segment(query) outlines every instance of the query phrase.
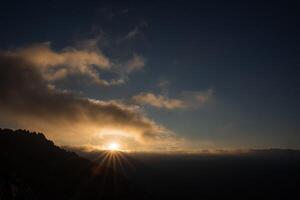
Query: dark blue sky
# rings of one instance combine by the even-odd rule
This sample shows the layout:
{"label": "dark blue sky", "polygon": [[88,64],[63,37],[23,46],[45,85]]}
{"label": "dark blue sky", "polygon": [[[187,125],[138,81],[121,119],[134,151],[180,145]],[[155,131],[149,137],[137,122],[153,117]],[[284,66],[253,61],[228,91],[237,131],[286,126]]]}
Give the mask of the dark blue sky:
{"label": "dark blue sky", "polygon": [[[267,148],[271,147],[300,148],[300,111],[299,101],[300,73],[299,6],[291,1],[162,1],[86,1],[76,2],[57,1],[37,2],[24,1],[16,2],[9,1],[1,3],[0,12],[0,48],[6,49],[24,46],[29,44],[50,41],[53,48],[59,50],[67,46],[71,46],[78,41],[101,36],[99,47],[108,57],[121,60],[133,54],[143,55],[146,62],[145,67],[140,71],[130,75],[126,84],[109,87],[79,84],[69,80],[57,83],[64,88],[81,91],[88,97],[100,99],[129,99],[138,93],[147,92],[166,95],[170,98],[179,98],[181,94],[193,91],[206,91],[210,89],[214,91],[212,100],[198,108],[167,110],[144,105],[144,108],[150,117],[174,131],[179,135],[185,138],[197,140],[202,147],[235,148]],[[133,39],[123,41],[122,38],[134,30],[139,30]],[[157,85],[163,81],[169,83],[163,89]]]}

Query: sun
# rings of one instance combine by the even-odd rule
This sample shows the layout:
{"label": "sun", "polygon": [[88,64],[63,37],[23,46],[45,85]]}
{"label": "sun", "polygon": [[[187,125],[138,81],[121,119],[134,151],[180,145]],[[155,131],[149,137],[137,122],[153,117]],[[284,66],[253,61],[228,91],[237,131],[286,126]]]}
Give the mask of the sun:
{"label": "sun", "polygon": [[111,143],[107,145],[107,149],[110,151],[116,151],[120,150],[120,145],[118,143],[114,142],[112,143]]}

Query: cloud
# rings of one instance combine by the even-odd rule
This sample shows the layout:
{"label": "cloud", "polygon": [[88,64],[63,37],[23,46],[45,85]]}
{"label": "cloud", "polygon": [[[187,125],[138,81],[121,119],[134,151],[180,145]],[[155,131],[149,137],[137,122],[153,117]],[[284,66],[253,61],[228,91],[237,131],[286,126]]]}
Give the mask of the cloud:
{"label": "cloud", "polygon": [[137,36],[139,33],[140,35],[140,29],[137,27],[136,27],[128,33],[124,38],[124,40],[128,40],[133,38]]}
{"label": "cloud", "polygon": [[143,68],[145,65],[145,59],[143,57],[136,54],[134,54],[132,58],[127,62],[125,66],[126,66],[126,69],[127,73],[131,73],[133,71],[139,70]]}
{"label": "cloud", "polygon": [[175,99],[171,99],[165,96],[161,95],[156,95],[152,93],[141,93],[131,98],[137,103],[143,105],[150,105],[158,108],[173,109],[184,108],[186,107],[185,102],[181,101],[183,100]]}
{"label": "cloud", "polygon": [[145,21],[143,21],[137,25],[131,30],[122,38],[118,41],[121,42],[122,42],[126,41],[131,40],[142,34],[143,34],[143,30],[148,27],[148,23]]}
{"label": "cloud", "polygon": [[170,85],[171,84],[170,81],[162,79],[163,80],[158,81],[157,85],[159,88],[164,90],[168,88]]}
{"label": "cloud", "polygon": [[[101,85],[115,85],[125,83],[124,74],[128,77],[129,74],[144,67],[145,63],[144,58],[135,54],[128,60],[124,63],[115,63],[101,52],[97,46],[97,41],[89,40],[87,45],[86,43],[79,45],[81,48],[67,47],[60,51],[55,51],[51,48],[50,43],[40,43],[8,51],[2,52],[2,54],[13,59],[21,59],[37,69],[47,81],[57,81],[73,75],[79,75],[87,77],[94,83]],[[118,75],[120,70],[124,72],[119,78],[108,80],[103,79],[100,75],[104,71],[108,71],[117,75]]]}
{"label": "cloud", "polygon": [[159,108],[170,109],[168,110],[176,109],[193,108],[197,108],[207,103],[213,98],[214,91],[213,89],[209,89],[205,91],[192,91],[184,92],[181,94],[181,98],[176,99],[174,98],[170,98],[165,95],[159,95],[151,93],[141,93],[132,97],[133,101],[141,105],[148,105]]}
{"label": "cloud", "polygon": [[51,49],[50,43],[40,43],[20,48],[5,52],[5,55],[14,59],[22,59],[41,72],[41,73],[45,79],[55,81],[66,77],[67,76],[77,74],[84,75],[89,77],[95,82],[99,84],[109,84],[109,82],[101,79],[98,73],[98,70],[108,70],[112,65],[110,60],[99,50],[95,50],[77,49],[69,47],[57,52]]}
{"label": "cloud", "polygon": [[202,91],[185,91],[181,93],[181,97],[185,103],[186,103],[188,107],[196,108],[206,104],[208,103],[214,99],[214,93],[215,93],[214,89],[210,88],[209,89]]}
{"label": "cloud", "polygon": [[[111,63],[100,54],[71,50],[67,50],[57,53],[50,49],[48,45],[40,45],[33,47],[23,48],[13,52],[0,52],[0,121],[13,123],[18,127],[45,132],[49,138],[64,144],[82,144],[91,142],[91,138],[99,138],[99,134],[104,131],[117,130],[122,131],[126,137],[129,137],[138,142],[147,143],[151,144],[160,141],[168,140],[174,136],[171,131],[148,118],[139,106],[127,105],[121,102],[113,101],[104,101],[85,98],[71,93],[67,91],[63,91],[49,85],[49,81],[46,70],[52,70],[52,66],[63,65],[72,63],[72,69],[62,68],[68,71],[64,73],[71,73],[67,70],[83,71],[88,69],[90,63],[97,64],[99,68],[109,68]],[[87,61],[89,57],[93,61]],[[65,75],[63,72],[61,76]]]}
{"label": "cloud", "polygon": [[[114,65],[114,69],[113,69],[116,74],[118,74],[119,78],[113,81],[119,82],[119,84],[124,83],[129,79],[129,75],[135,72],[143,69],[145,65],[145,58],[139,55],[135,54],[133,54],[133,55],[130,59],[123,63],[115,63]],[[111,82],[112,84],[112,81]]]}

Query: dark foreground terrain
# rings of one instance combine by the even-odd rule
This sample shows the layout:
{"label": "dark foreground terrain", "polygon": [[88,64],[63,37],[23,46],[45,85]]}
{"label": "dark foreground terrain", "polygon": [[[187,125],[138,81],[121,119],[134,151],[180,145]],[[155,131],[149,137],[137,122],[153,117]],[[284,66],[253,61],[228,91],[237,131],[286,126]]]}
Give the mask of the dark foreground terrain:
{"label": "dark foreground terrain", "polygon": [[20,130],[14,131],[0,129],[0,200],[21,199],[39,199],[43,200],[72,199],[145,199],[144,193],[140,189],[121,174],[112,168],[100,165],[78,156],[74,153],[69,152],[54,145],[54,143],[46,139],[44,135],[39,133],[32,133]]}
{"label": "dark foreground terrain", "polygon": [[[221,154],[203,154],[199,155],[177,154],[152,154],[138,153],[132,154],[127,158],[134,167],[128,166],[126,171],[135,182],[142,183],[146,191],[155,199],[255,199],[300,199],[300,192],[299,188],[300,180],[300,152],[293,150],[271,149],[269,150],[253,150],[246,153],[232,154],[225,152]],[[96,160],[100,152],[94,152],[86,153],[78,150],[74,150],[80,155],[92,160]]]}
{"label": "dark foreground terrain", "polygon": [[255,150],[242,154],[204,155],[193,155],[179,154],[175,155],[135,153],[127,154],[119,152],[85,152],[79,149],[73,149],[77,154],[67,151],[56,146],[43,135],[20,130],[16,131],[1,129],[0,134],[0,199],[107,199],[299,199],[300,167],[300,152],[293,150]]}

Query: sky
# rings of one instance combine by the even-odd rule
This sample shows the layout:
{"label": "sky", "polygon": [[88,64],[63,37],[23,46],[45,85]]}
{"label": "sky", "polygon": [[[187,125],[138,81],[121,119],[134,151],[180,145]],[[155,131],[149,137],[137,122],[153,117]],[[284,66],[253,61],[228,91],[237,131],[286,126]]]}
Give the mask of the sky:
{"label": "sky", "polygon": [[53,1],[42,2],[26,1],[4,1],[0,8],[0,90],[0,127],[22,128],[43,132],[57,143],[63,145],[82,145],[103,148],[108,142],[117,141],[123,149],[134,150],[167,151],[196,151],[202,149],[291,148],[300,149],[299,106],[300,65],[299,16],[298,5],[289,1],[168,1],[95,1],[87,0],[83,2]]}

